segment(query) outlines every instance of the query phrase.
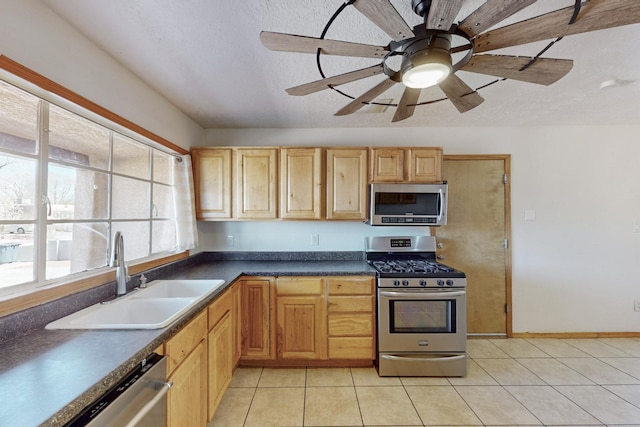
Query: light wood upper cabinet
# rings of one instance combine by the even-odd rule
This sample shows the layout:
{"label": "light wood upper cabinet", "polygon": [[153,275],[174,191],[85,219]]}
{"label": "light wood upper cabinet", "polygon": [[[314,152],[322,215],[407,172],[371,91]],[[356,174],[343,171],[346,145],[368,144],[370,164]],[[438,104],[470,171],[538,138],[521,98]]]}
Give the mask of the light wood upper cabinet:
{"label": "light wood upper cabinet", "polygon": [[234,149],[235,183],[235,217],[241,219],[275,219],[277,215],[277,149],[273,148],[257,149]]}
{"label": "light wood upper cabinet", "polygon": [[442,148],[436,147],[408,147],[401,148],[387,147],[371,148],[371,155],[370,176],[371,182],[381,183],[388,182],[406,182],[425,183],[442,182]]}
{"label": "light wood upper cabinet", "polygon": [[338,220],[366,220],[367,216],[367,149],[360,149],[332,148],[327,150],[327,187],[326,191],[327,201],[327,219]]}
{"label": "light wood upper cabinet", "polygon": [[374,149],[371,149],[371,164],[370,169],[372,174],[371,179],[372,182],[399,182],[404,181],[405,172],[404,168],[405,164],[404,155],[405,157],[405,150],[396,148],[378,148]]}
{"label": "light wood upper cabinet", "polygon": [[322,360],[327,358],[327,333],[325,287],[324,279],[319,277],[282,277],[277,279],[276,286],[277,338],[277,359],[307,359]]}
{"label": "light wood upper cabinet", "polygon": [[408,182],[442,182],[442,148],[408,148]]}
{"label": "light wood upper cabinet", "polygon": [[280,217],[287,219],[320,219],[322,215],[323,200],[322,193],[322,148],[280,148]]}
{"label": "light wood upper cabinet", "polygon": [[193,163],[193,167],[196,209],[196,218],[200,220],[215,219],[228,219],[232,217],[231,204],[232,197],[231,186],[231,163],[232,153],[231,149],[193,148],[191,152]]}

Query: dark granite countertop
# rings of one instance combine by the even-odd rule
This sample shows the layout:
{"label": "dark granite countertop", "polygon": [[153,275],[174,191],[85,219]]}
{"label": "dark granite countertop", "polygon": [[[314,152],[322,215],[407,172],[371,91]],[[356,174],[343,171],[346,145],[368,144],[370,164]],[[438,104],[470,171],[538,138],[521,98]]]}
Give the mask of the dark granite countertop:
{"label": "dark granite countertop", "polygon": [[0,344],[0,426],[62,426],[89,404],[118,382],[147,356],[179,330],[217,297],[225,288],[242,275],[257,276],[290,276],[297,275],[320,276],[345,275],[373,275],[375,271],[362,260],[345,258],[329,259],[316,259],[256,260],[229,260],[228,256],[220,259],[216,256],[198,254],[185,262],[179,262],[172,268],[164,268],[158,272],[144,272],[151,279],[224,279],[226,284],[172,325],[164,329],[152,330],[49,330],[39,328]]}

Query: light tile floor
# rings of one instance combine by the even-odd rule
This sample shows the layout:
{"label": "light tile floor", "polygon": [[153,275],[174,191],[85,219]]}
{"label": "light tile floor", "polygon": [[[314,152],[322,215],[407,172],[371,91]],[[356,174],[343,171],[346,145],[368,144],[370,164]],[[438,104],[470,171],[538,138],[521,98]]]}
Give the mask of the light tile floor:
{"label": "light tile floor", "polygon": [[468,341],[468,375],[463,378],[379,378],[374,368],[302,368],[294,369],[238,368],[209,427],[378,426],[530,426],[534,425],[559,426],[640,426],[640,338],[606,339],[472,339]]}

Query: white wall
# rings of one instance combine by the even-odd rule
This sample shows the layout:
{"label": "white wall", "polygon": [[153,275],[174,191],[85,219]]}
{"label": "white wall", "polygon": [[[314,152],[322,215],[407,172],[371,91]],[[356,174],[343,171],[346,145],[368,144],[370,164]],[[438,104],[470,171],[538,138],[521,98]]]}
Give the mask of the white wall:
{"label": "white wall", "polygon": [[200,145],[203,131],[201,127],[103,51],[85,38],[38,0],[0,0],[0,53],[113,112],[186,149],[193,145]]}
{"label": "white wall", "polygon": [[[512,184],[513,332],[601,332],[640,331],[640,312],[634,312],[634,300],[640,300],[640,232],[634,231],[634,223],[640,224],[640,158],[639,127],[570,127],[502,128],[301,129],[205,130],[205,145],[363,145],[410,145],[443,146],[445,154],[510,154],[512,158]],[[227,250],[225,235],[233,235],[239,246],[232,250],[315,250],[310,244],[311,234],[319,233],[320,250],[361,250],[364,236],[395,231],[370,227],[362,224],[316,222],[253,222],[199,223],[202,248],[206,250]],[[524,210],[536,210],[536,221],[524,221]]]}

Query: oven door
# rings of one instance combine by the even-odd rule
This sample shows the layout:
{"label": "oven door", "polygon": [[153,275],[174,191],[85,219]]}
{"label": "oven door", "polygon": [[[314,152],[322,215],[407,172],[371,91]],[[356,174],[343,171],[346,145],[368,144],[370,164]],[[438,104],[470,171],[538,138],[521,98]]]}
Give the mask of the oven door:
{"label": "oven door", "polygon": [[443,352],[464,353],[466,349],[466,293],[464,289],[395,289],[378,288],[378,316],[379,352]]}

